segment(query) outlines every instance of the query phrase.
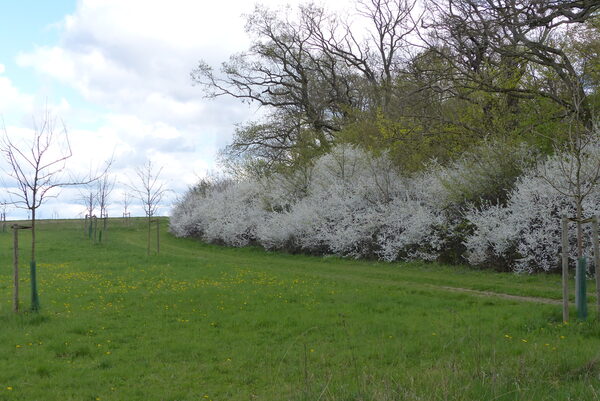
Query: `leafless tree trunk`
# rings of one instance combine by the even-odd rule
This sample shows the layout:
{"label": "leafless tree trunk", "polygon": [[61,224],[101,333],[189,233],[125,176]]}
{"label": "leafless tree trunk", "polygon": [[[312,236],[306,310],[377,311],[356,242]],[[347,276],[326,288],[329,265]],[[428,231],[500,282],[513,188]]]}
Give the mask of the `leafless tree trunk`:
{"label": "leafless tree trunk", "polygon": [[79,200],[85,209],[84,222],[84,235],[91,235],[91,231],[92,217],[95,211],[97,203],[97,194],[95,186],[89,184],[84,186],[79,190],[80,196]]}
{"label": "leafless tree trunk", "polygon": [[100,217],[103,221],[103,227],[105,231],[107,227],[108,214],[107,210],[109,198],[114,188],[115,184],[115,179],[111,177],[107,174],[105,174],[98,180],[97,187],[97,195],[98,203],[100,210]]}

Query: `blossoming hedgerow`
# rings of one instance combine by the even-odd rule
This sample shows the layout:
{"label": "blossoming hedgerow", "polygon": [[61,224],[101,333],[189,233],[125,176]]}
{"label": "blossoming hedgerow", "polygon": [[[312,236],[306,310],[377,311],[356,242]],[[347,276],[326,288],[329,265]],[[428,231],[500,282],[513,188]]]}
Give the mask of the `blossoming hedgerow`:
{"label": "blossoming hedgerow", "polygon": [[[497,188],[497,193],[505,192],[502,200],[489,198],[498,174],[493,168],[477,173],[476,179],[488,182],[470,190],[468,203],[460,199],[455,188],[448,188],[448,181],[467,186],[470,181],[460,182],[447,178],[465,176],[469,164],[454,163],[445,167],[435,166],[419,174],[409,176],[396,169],[386,154],[375,156],[351,146],[338,146],[315,162],[313,166],[289,175],[278,174],[242,180],[226,179],[203,182],[189,191],[174,209],[169,228],[176,236],[197,236],[207,241],[233,246],[260,245],[264,248],[353,257],[373,257],[388,261],[417,259],[436,260],[451,254],[455,261],[527,272],[555,270],[560,250],[560,216],[574,214],[573,200],[558,192],[548,182],[564,180],[559,155],[542,160],[535,166],[524,169],[520,177],[501,182],[514,182],[510,188]],[[600,189],[594,188],[584,202],[585,216],[600,215]],[[473,201],[473,191],[480,191],[487,199]],[[575,233],[571,229],[570,252],[574,255]]]}

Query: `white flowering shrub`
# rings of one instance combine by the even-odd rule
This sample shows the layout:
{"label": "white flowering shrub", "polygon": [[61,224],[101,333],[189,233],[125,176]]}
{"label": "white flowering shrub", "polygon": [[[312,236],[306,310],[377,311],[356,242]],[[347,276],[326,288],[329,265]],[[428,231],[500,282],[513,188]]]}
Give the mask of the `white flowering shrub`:
{"label": "white flowering shrub", "polygon": [[433,207],[439,195],[433,191],[441,189],[431,174],[417,181],[402,177],[385,154],[375,157],[359,149],[349,146],[338,146],[330,153],[317,160],[314,166],[289,175],[276,174],[259,180],[232,183],[198,191],[191,190],[174,209],[171,221],[171,231],[178,236],[196,235],[207,241],[236,246],[258,243],[267,249],[279,249],[317,254],[332,254],[351,257],[376,257],[388,260],[403,258],[420,258],[434,260],[441,245],[434,228],[440,225],[442,214]]}
{"label": "white flowering shrub", "polygon": [[466,220],[474,227],[474,232],[466,238],[464,242],[466,249],[466,258],[470,264],[480,266],[485,266],[508,269],[511,263],[510,254],[516,259],[515,249],[519,231],[519,227],[509,223],[509,218],[512,222],[512,215],[509,209],[500,205],[493,205],[487,204],[481,207],[471,206],[465,213]]}
{"label": "white flowering shrub", "polygon": [[[206,241],[235,246],[257,244],[271,250],[283,250],[321,255],[330,254],[358,258],[377,258],[388,261],[417,259],[463,262],[483,267],[523,272],[548,271],[557,269],[561,243],[560,216],[575,216],[574,202],[570,196],[573,159],[563,154],[551,157],[534,167],[530,167],[516,180],[514,174],[521,166],[522,155],[517,155],[503,167],[504,173],[490,170],[488,162],[471,157],[468,163],[457,162],[446,167],[434,165],[421,174],[408,178],[399,173],[385,154],[376,156],[350,146],[338,146],[309,166],[290,174],[274,174],[266,177],[201,185],[190,190],[174,209],[171,219],[171,231],[178,236],[198,236]],[[594,146],[584,158],[580,173],[583,189],[589,192],[583,204],[586,217],[600,214],[600,190],[593,185],[600,147]],[[486,180],[480,187],[469,188],[470,179],[466,168],[476,162],[480,164],[473,176]],[[573,223],[570,238],[570,254],[575,256],[575,231]],[[449,186],[454,180],[465,187],[453,191]],[[501,176],[497,188],[493,188],[494,179]],[[475,201],[478,192],[482,197]],[[503,198],[492,199],[497,194]]]}
{"label": "white flowering shrub", "polygon": [[203,237],[206,241],[221,243],[232,246],[246,246],[256,241],[256,230],[265,221],[267,213],[264,209],[259,186],[254,181],[247,181],[234,184],[208,198],[206,203],[207,209],[202,219],[203,229]]}
{"label": "white flowering shrub", "polygon": [[196,235],[207,241],[226,244],[232,246],[244,246],[256,241],[256,230],[266,218],[266,213],[263,207],[260,192],[260,188],[255,182],[247,181],[222,185],[202,191],[193,189],[176,207],[171,218],[170,229],[176,235]]}
{"label": "white flowering shrub", "polygon": [[185,194],[183,198],[178,201],[172,212],[170,220],[170,230],[175,236],[180,237],[199,236],[200,233],[196,231],[196,227],[197,221],[202,217],[197,213],[200,211],[198,207],[202,200],[202,196],[192,188]]}
{"label": "white flowering shrub", "polygon": [[444,218],[440,210],[428,205],[422,201],[399,197],[387,204],[383,214],[377,240],[380,247],[378,254],[383,260],[390,261],[402,259],[420,259],[432,261],[437,259],[444,243],[436,228],[443,224]]}
{"label": "white flowering shrub", "polygon": [[[376,204],[369,203],[365,189],[340,184],[314,191],[294,212],[306,216],[309,209],[311,215],[299,232],[296,241],[301,248],[312,253],[332,253],[337,255],[355,257],[366,257],[373,256],[375,244],[374,239],[380,218]],[[296,216],[295,220],[300,221]]]}
{"label": "white flowering shrub", "polygon": [[365,152],[349,146],[339,146],[316,162],[306,189],[306,196],[298,201],[288,210],[270,216],[263,228],[259,230],[259,241],[268,249],[281,249],[296,250],[316,254],[331,253],[344,256],[359,257],[375,256],[376,233],[380,224],[381,210],[380,205],[390,198],[401,181],[397,172],[385,155],[374,159]]}
{"label": "white flowering shrub", "polygon": [[[521,272],[550,271],[558,268],[561,250],[561,216],[574,217],[576,213],[574,198],[568,195],[574,193],[574,188],[571,183],[575,177],[570,177],[566,174],[575,174],[571,167],[573,160],[564,154],[551,157],[535,169],[530,170],[520,178],[511,194],[505,207],[490,205],[479,207],[473,207],[466,213],[466,217],[474,227],[474,233],[466,239],[465,244],[467,250],[466,257],[470,264],[483,266],[503,264]],[[583,202],[584,218],[600,215],[600,189],[593,185],[594,170],[597,166],[597,159],[585,158],[580,175],[583,179],[582,186],[589,193]],[[570,248],[569,255],[576,255],[576,242],[575,223],[571,223],[569,240]],[[589,225],[585,227],[586,249],[590,249],[591,245],[590,238],[591,234]]]}

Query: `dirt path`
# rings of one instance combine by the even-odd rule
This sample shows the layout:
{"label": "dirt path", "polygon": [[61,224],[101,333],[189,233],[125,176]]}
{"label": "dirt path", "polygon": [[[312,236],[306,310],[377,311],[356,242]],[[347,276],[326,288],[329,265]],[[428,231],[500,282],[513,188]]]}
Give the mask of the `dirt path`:
{"label": "dirt path", "polygon": [[442,290],[472,294],[473,295],[485,297],[494,297],[511,300],[527,302],[532,302],[536,303],[558,305],[562,304],[561,300],[552,299],[548,298],[534,297],[514,295],[501,293],[497,293],[488,291],[483,291],[464,288],[459,288],[455,287],[432,285],[428,285],[429,287]]}

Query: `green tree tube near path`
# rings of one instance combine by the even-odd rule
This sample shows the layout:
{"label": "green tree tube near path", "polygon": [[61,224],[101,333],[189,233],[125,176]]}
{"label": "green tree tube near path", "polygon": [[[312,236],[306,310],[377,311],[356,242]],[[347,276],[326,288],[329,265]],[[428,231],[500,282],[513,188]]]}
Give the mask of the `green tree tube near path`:
{"label": "green tree tube near path", "polygon": [[587,319],[587,308],[586,285],[586,260],[584,257],[578,258],[576,275],[577,287],[577,298],[576,302],[577,306],[577,315],[578,319],[583,320]]}
{"label": "green tree tube near path", "polygon": [[37,288],[36,269],[36,261],[32,260],[30,263],[31,286],[31,311],[39,311],[40,307],[39,299],[38,294]]}

